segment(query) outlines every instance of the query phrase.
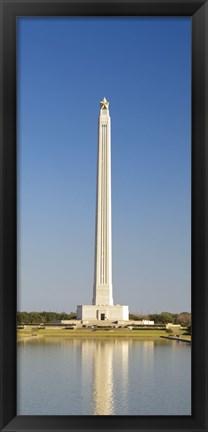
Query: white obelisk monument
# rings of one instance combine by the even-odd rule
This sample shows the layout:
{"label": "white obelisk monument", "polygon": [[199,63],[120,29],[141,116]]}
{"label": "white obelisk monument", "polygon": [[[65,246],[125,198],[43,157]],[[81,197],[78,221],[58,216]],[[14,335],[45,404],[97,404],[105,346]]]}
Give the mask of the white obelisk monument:
{"label": "white obelisk monument", "polygon": [[81,305],[77,306],[77,319],[88,320],[129,320],[129,315],[128,306],[113,305],[112,284],[112,241],[111,218],[111,119],[109,113],[109,103],[104,97],[100,104],[100,110],[98,124],[98,149],[97,172],[97,191],[96,214],[95,256],[94,279],[93,294],[92,305]]}
{"label": "white obelisk monument", "polygon": [[104,98],[100,103],[100,112],[98,128],[98,156],[97,179],[97,193],[96,218],[95,258],[94,279],[93,299],[91,304],[106,305],[113,305],[112,288],[112,244],[111,221],[111,123],[110,125],[111,119],[109,113],[109,102]]}

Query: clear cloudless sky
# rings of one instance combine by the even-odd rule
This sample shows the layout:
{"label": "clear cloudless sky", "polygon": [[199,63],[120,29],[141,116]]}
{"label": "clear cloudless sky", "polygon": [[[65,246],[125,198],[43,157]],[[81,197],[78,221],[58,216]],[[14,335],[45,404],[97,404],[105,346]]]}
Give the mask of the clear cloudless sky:
{"label": "clear cloudless sky", "polygon": [[91,304],[93,290],[96,188],[97,136],[99,101],[105,96],[110,102],[110,112],[112,124],[112,204],[113,290],[114,304],[128,304],[131,312],[140,313],[180,312],[191,310],[191,133],[191,18],[129,18],[84,18],[72,17],[38,18],[20,17],[17,22],[18,88],[18,310],[70,312],[76,310],[77,304]]}

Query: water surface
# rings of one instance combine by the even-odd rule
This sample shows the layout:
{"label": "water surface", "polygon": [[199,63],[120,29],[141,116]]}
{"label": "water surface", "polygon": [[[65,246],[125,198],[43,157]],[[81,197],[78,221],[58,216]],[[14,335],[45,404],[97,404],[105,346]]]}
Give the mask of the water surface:
{"label": "water surface", "polygon": [[18,392],[17,396],[18,404],[18,415],[159,415],[191,415],[191,345],[175,341],[158,340],[106,339],[81,339],[50,337],[41,337],[22,341],[17,345],[18,371]]}

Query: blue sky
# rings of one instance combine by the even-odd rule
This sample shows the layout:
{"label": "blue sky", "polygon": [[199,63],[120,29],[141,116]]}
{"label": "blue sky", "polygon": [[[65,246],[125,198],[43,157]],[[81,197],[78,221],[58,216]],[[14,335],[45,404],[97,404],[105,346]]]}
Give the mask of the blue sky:
{"label": "blue sky", "polygon": [[76,304],[91,304],[94,272],[95,212],[96,186],[97,126],[100,100],[105,96],[110,102],[110,112],[112,124],[112,219],[113,241],[113,295],[115,304],[128,304],[131,312],[148,313],[167,311],[178,312],[191,310],[190,244],[191,238],[191,25],[190,18],[24,18],[18,18],[17,29],[18,79],[18,310],[76,311]]}

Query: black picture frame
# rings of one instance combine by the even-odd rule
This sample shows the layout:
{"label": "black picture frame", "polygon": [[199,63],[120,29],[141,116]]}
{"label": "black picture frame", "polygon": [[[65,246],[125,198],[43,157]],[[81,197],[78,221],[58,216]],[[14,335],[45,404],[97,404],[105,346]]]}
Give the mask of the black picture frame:
{"label": "black picture frame", "polygon": [[[208,239],[208,0],[126,0],[105,1],[73,0],[0,0],[1,56],[1,87],[0,91],[1,135],[0,171],[1,175],[0,187],[1,207],[1,236],[0,246],[1,268],[1,295],[0,299],[1,311],[1,384],[0,416],[2,431],[55,431],[104,430],[173,431],[208,431],[208,372],[207,364],[208,348],[207,317],[208,306],[207,271]],[[17,295],[16,291],[17,281],[17,226],[16,159],[17,153],[16,142],[16,21],[17,16],[190,16],[192,21],[192,211],[191,243],[192,247],[191,263],[193,332],[192,353],[192,416],[40,416],[16,416],[16,313]]]}

